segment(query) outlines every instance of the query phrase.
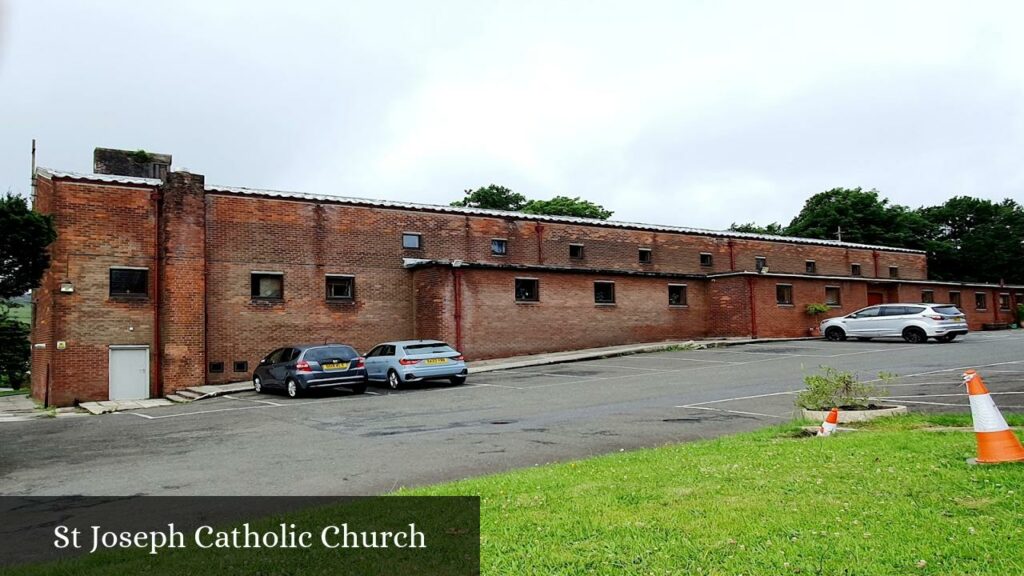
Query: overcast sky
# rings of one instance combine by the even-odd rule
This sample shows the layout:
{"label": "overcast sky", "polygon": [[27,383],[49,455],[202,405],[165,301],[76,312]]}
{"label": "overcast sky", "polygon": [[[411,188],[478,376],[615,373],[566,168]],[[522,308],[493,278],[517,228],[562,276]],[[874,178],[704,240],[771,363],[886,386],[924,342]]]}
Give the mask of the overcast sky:
{"label": "overcast sky", "polygon": [[613,219],[723,229],[733,222],[788,222],[811,194],[835,187],[877,188],[894,202],[917,207],[960,195],[1024,201],[1024,8],[1020,2],[610,2],[420,2],[96,1],[7,0],[0,13],[0,190],[29,191],[30,140],[37,137],[39,165],[90,173],[93,147],[104,146],[172,153],[175,166],[206,175],[207,183],[435,203],[459,199],[463,189],[498,183],[532,198],[582,196],[615,211]]}

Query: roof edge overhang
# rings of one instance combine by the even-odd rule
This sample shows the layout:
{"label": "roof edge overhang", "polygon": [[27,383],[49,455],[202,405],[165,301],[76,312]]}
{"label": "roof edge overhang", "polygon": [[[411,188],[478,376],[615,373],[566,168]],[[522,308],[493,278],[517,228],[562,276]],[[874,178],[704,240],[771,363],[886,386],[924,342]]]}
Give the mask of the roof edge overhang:
{"label": "roof edge overhang", "polygon": [[591,268],[525,264],[511,264],[440,259],[425,259],[403,258],[403,266],[407,269],[425,268],[430,266],[458,269],[489,270],[500,270],[516,272],[546,272],[584,274],[608,276],[625,276],[701,280],[705,280],[707,276],[699,274],[625,270],[621,269]]}
{"label": "roof edge overhang", "polygon": [[761,273],[754,271],[735,271],[707,275],[708,279],[724,278],[742,276],[751,276],[782,279],[821,280],[839,282],[860,282],[884,284],[922,284],[938,286],[970,287],[1000,289],[1024,289],[1024,285],[1008,284],[998,284],[979,282],[951,281],[901,278],[877,278],[858,276],[845,276],[815,275],[791,273]]}

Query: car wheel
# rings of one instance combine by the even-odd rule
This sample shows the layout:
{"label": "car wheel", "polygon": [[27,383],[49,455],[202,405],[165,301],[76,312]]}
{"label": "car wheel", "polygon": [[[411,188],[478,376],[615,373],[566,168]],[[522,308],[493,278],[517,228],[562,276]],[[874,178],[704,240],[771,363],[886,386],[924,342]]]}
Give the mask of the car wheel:
{"label": "car wheel", "polygon": [[292,378],[289,378],[286,383],[286,392],[289,398],[298,398],[301,394],[301,389],[296,380]]}
{"label": "car wheel", "polygon": [[906,342],[916,344],[924,343],[927,339],[927,335],[920,328],[910,327],[903,330],[903,337]]}
{"label": "car wheel", "polygon": [[825,338],[830,341],[842,341],[846,339],[846,335],[842,329],[837,327],[831,327],[825,330]]}
{"label": "car wheel", "polygon": [[390,388],[394,390],[398,390],[401,386],[402,382],[396,371],[392,369],[388,371],[387,378],[388,383]]}
{"label": "car wheel", "polygon": [[464,376],[453,376],[450,378],[450,382],[454,385],[460,385],[465,383],[466,381],[466,377]]}
{"label": "car wheel", "polygon": [[350,387],[351,392],[357,395],[365,393],[367,389],[367,383],[363,383],[356,385]]}
{"label": "car wheel", "polygon": [[936,340],[942,343],[948,343],[954,341],[957,335],[955,334],[949,334],[936,338]]}
{"label": "car wheel", "polygon": [[264,391],[262,384],[261,378],[257,376],[254,376],[253,381],[253,388],[256,393],[263,393]]}
{"label": "car wheel", "polygon": [[871,340],[871,338],[865,337],[858,337],[857,340],[862,342],[866,342]]}

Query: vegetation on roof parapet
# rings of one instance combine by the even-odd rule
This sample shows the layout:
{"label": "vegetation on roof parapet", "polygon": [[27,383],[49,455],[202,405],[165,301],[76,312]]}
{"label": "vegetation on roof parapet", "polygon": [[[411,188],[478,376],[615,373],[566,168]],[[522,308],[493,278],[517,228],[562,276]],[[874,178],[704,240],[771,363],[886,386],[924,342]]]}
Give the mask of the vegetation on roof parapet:
{"label": "vegetation on roof parapet", "polygon": [[129,158],[135,162],[140,163],[147,163],[152,162],[154,158],[153,154],[150,153],[142,149],[129,153]]}

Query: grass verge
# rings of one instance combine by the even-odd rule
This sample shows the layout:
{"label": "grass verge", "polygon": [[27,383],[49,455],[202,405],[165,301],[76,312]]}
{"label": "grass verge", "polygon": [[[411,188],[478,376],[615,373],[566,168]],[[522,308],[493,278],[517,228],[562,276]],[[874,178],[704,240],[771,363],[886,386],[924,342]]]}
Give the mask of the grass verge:
{"label": "grass verge", "polygon": [[[976,454],[973,433],[923,431],[930,426],[971,426],[970,415],[902,416],[870,423],[862,430],[824,439],[797,436],[798,423],[710,441],[657,448],[520,471],[402,492],[419,495],[481,495],[483,574],[1024,574],[1024,506],[1020,492],[1024,483],[1024,465],[968,466],[964,460]],[[1022,415],[1008,415],[1011,424],[1024,424]]]}

